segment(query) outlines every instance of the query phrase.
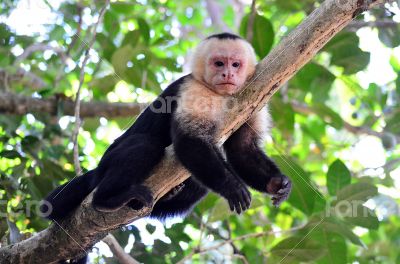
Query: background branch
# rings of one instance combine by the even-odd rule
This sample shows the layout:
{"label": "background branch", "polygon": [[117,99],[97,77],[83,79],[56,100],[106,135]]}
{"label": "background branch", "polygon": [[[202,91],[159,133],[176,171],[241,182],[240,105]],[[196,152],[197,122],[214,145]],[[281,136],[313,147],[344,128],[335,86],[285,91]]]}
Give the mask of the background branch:
{"label": "background branch", "polygon": [[133,258],[127,253],[124,250],[113,235],[109,233],[102,241],[106,243],[109,247],[114,256],[118,261],[121,264],[138,264],[141,262],[139,262]]}
{"label": "background branch", "polygon": [[[370,129],[372,128],[361,126],[356,126],[352,125],[346,121],[344,119],[343,122],[343,128],[352,133],[357,135],[364,134],[373,136],[377,137],[381,139],[387,135],[389,134],[393,136],[399,144],[400,142],[400,136],[393,135],[393,134],[388,132],[382,131],[384,132],[380,132]],[[295,111],[307,115],[316,114],[313,109],[305,104],[299,102],[293,101],[291,101],[291,105]]]}
{"label": "background branch", "polygon": [[345,28],[351,31],[355,31],[361,28],[366,27],[386,28],[394,28],[399,26],[400,24],[400,23],[397,22],[392,20],[387,19],[387,20],[367,21],[353,21]]}
{"label": "background branch", "polygon": [[252,43],[254,31],[254,23],[256,12],[256,0],[253,0],[251,5],[251,9],[248,20],[246,34],[247,32],[246,40],[250,43]]}
{"label": "background branch", "polygon": [[[64,96],[59,96],[57,95],[53,97],[44,99],[25,96],[12,93],[0,93],[0,113],[7,114],[11,114],[24,115],[28,113],[47,113],[53,116],[57,116],[59,114],[69,116],[74,116],[74,103],[72,99]],[[130,103],[112,103],[91,101],[93,102],[81,102],[80,112],[80,116],[85,118],[94,117],[104,117],[108,118],[123,117],[130,117],[138,115],[148,104]]]}
{"label": "background branch", "polygon": [[87,49],[80,69],[79,86],[77,92],[76,91],[75,108],[74,114],[75,120],[75,125],[74,130],[72,136],[73,147],[74,159],[74,166],[76,175],[79,175],[82,171],[79,160],[79,151],[78,138],[79,130],[81,125],[80,112],[80,94],[82,87],[84,83],[85,71],[86,64],[88,63],[90,56],[90,51],[95,43],[98,25],[100,24],[104,16],[106,10],[109,5],[110,0],[106,0],[105,4],[100,11],[98,19],[93,28],[91,40],[87,45]]}

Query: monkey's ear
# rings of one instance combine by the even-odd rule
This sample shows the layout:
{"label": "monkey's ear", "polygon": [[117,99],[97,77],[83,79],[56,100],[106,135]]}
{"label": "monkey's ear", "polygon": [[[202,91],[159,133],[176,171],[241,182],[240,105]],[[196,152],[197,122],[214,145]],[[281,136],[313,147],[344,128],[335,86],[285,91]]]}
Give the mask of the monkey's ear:
{"label": "monkey's ear", "polygon": [[193,53],[190,60],[191,70],[192,74],[194,78],[200,80],[205,74],[206,59],[210,44],[210,40],[203,40],[198,46]]}

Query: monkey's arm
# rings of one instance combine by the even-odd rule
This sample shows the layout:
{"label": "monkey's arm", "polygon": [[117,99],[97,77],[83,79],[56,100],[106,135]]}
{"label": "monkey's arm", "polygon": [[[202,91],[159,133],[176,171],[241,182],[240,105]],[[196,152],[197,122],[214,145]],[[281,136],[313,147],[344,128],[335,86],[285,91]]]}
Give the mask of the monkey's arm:
{"label": "monkey's arm", "polygon": [[[251,200],[251,196],[245,185],[239,177],[235,175],[223,158],[221,153],[212,141],[211,136],[213,134],[212,127],[205,124],[200,124],[199,130],[195,129],[189,124],[180,125],[181,121],[172,123],[172,134],[174,149],[177,156],[180,161],[193,175],[197,181],[227,199],[231,210],[240,213],[249,208]],[[193,121],[197,125],[197,122]]]}
{"label": "monkey's arm", "polygon": [[251,187],[261,192],[265,192],[272,195],[273,204],[277,206],[282,202],[287,199],[291,189],[291,183],[288,177],[282,174],[281,172],[274,162],[264,154],[258,143],[259,137],[255,131],[251,128],[249,124],[245,123],[225,142],[224,147],[226,151],[228,161],[241,178]]}

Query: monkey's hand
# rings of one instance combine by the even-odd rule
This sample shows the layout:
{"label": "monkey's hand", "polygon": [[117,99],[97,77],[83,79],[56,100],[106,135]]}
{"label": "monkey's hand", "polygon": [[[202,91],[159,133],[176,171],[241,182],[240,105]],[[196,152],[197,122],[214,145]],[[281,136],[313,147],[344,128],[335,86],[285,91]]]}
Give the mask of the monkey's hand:
{"label": "monkey's hand", "polygon": [[251,195],[249,191],[243,183],[239,182],[236,183],[238,184],[231,185],[232,187],[227,186],[222,194],[223,197],[227,199],[231,211],[240,214],[249,208],[251,203]]}
{"label": "monkey's hand", "polygon": [[287,200],[290,193],[291,192],[292,184],[289,178],[282,174],[280,176],[272,177],[269,181],[266,188],[268,193],[272,195],[272,197],[273,205],[277,207],[284,201]]}

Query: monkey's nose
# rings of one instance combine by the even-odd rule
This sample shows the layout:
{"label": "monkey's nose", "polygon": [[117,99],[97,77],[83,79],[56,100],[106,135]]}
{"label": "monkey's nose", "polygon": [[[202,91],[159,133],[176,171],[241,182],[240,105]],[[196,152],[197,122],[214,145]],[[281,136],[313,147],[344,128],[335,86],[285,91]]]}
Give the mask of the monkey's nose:
{"label": "monkey's nose", "polygon": [[222,76],[224,79],[230,79],[234,77],[234,74],[228,73],[229,74],[223,73]]}

